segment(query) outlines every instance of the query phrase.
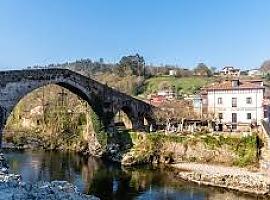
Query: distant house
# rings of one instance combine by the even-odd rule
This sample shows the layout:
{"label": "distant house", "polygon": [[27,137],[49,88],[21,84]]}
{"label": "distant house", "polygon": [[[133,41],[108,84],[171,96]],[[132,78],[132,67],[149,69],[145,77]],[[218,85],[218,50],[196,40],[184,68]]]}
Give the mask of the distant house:
{"label": "distant house", "polygon": [[158,95],[154,95],[152,96],[151,96],[150,100],[150,104],[158,106],[164,102],[165,100],[166,102],[166,98],[163,96]]}
{"label": "distant house", "polygon": [[248,76],[260,76],[264,74],[258,69],[252,69],[248,71]]}
{"label": "distant house", "polygon": [[176,76],[177,73],[176,70],[169,70],[169,76]]}
{"label": "distant house", "polygon": [[162,96],[166,99],[171,100],[169,99],[174,99],[178,96],[177,95],[173,90],[169,89],[165,90],[162,90],[158,91],[157,96]]}
{"label": "distant house", "polygon": [[220,73],[222,74],[220,75],[229,76],[239,76],[240,74],[240,69],[235,68],[231,66],[227,66],[223,68]]}
{"label": "distant house", "polygon": [[204,88],[205,95],[203,99],[203,107],[207,107],[207,114],[212,116],[216,121],[217,128],[219,131],[228,130],[248,130],[252,127],[261,125],[261,120],[268,116],[264,108],[264,93],[265,89],[261,80],[244,81],[236,80],[232,80],[230,81],[226,81],[219,83],[214,84],[208,87]]}
{"label": "distant house", "polygon": [[192,101],[192,103],[193,111],[201,116],[202,114],[202,96],[200,95],[191,95],[188,97],[184,98],[184,100]]}

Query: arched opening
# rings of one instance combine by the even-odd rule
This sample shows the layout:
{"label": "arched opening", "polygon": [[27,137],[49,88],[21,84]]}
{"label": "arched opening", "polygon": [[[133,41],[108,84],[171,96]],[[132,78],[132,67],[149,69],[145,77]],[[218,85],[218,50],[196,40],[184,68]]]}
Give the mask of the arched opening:
{"label": "arched opening", "polygon": [[150,132],[155,131],[156,129],[156,123],[154,118],[154,114],[152,113],[144,113],[143,116],[143,123],[145,131]]}
{"label": "arched opening", "polygon": [[117,131],[130,130],[132,129],[132,122],[128,116],[123,110],[119,110],[115,115],[114,120],[114,125]]}
{"label": "arched opening", "polygon": [[96,137],[95,127],[96,123],[102,124],[100,117],[96,117],[95,121],[92,120],[94,115],[97,116],[96,109],[92,107],[87,99],[86,95],[79,90],[69,85],[63,84],[51,84],[35,89],[22,98],[13,109],[13,110],[7,120],[6,125],[3,131],[3,137],[4,147],[7,143],[14,146],[24,148],[39,148],[65,150],[87,151],[89,144],[89,138],[92,136]]}

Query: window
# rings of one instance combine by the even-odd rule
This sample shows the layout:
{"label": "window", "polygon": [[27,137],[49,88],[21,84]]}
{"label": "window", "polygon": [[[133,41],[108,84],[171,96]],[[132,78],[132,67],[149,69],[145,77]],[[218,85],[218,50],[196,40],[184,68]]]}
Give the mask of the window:
{"label": "window", "polygon": [[218,113],[218,117],[219,119],[223,119],[223,113]]}
{"label": "window", "polygon": [[232,107],[237,107],[237,98],[232,98]]}
{"label": "window", "polygon": [[218,99],[218,104],[222,104],[222,98],[220,96]]}
{"label": "window", "polygon": [[251,97],[247,97],[246,100],[246,102],[247,104],[251,104],[252,102],[252,98]]}
{"label": "window", "polygon": [[237,123],[237,113],[232,113],[232,123]]}
{"label": "window", "polygon": [[251,119],[251,113],[247,113],[247,119]]}
{"label": "window", "polygon": [[237,125],[235,124],[232,125],[232,130],[236,130],[237,129]]}

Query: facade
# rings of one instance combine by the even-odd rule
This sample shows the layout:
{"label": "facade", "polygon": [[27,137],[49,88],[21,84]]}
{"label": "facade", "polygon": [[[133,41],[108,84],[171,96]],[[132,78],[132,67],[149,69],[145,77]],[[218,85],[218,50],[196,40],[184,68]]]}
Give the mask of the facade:
{"label": "facade", "polygon": [[197,94],[199,95],[191,95],[188,97],[184,98],[184,100],[191,101],[192,103],[193,111],[200,116],[202,116],[202,99],[201,95]]}
{"label": "facade", "polygon": [[263,119],[265,114],[264,109],[264,89],[263,82],[258,80],[254,81],[245,81],[234,80],[230,81],[225,81],[221,83],[215,84],[209,87],[205,88],[206,95],[203,100],[203,107],[207,107],[207,113],[215,120],[218,131],[229,130],[250,130],[251,127],[261,124],[261,120]]}

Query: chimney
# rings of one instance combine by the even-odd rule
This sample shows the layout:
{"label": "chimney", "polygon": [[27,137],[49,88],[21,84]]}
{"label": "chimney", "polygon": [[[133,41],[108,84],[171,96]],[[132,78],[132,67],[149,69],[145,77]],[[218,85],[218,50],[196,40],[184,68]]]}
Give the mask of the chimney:
{"label": "chimney", "polygon": [[239,80],[232,80],[232,87],[238,87],[239,85]]}

